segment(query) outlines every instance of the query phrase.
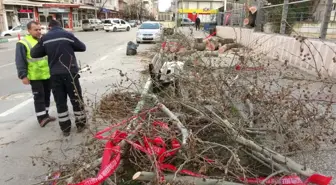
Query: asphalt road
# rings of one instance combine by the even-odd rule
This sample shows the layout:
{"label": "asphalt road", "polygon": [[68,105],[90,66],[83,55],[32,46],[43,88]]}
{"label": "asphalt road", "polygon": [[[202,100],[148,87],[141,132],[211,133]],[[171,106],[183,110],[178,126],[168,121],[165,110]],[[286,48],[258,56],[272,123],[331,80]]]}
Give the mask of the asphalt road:
{"label": "asphalt road", "polygon": [[[61,133],[58,122],[53,122],[49,124],[44,128],[39,127],[35,116],[32,95],[30,87],[23,85],[17,77],[14,61],[15,42],[0,45],[0,142],[0,161],[1,165],[0,172],[0,185],[34,184],[43,180],[48,172],[48,166],[36,159],[43,159],[47,161],[56,161],[63,164],[70,162],[72,158],[76,158],[82,150],[82,143],[91,132],[78,134],[74,125],[70,137],[64,138]],[[135,41],[136,31],[135,27],[131,31],[125,32],[107,33],[103,31],[91,32],[76,32],[75,35],[87,45],[87,51],[83,53],[77,53],[77,59],[85,69],[81,76],[80,80],[82,87],[85,100],[95,100],[99,101],[101,95],[109,91],[113,85],[119,82],[122,77],[117,69],[119,69],[126,73],[130,80],[122,84],[125,85],[144,77],[140,73],[145,67],[143,60],[144,58],[141,53],[149,49],[154,44],[141,44],[138,49],[139,55],[133,56],[126,56],[126,46],[128,41]],[[55,104],[52,100],[50,114],[56,116]],[[71,116],[72,112],[71,104],[68,103]],[[93,125],[89,122],[91,129]]]}
{"label": "asphalt road", "polygon": [[[16,41],[12,42],[0,44],[0,131],[3,127],[7,129],[12,127],[16,124],[19,123],[27,117],[34,114],[33,105],[32,93],[29,85],[23,85],[17,77],[15,62],[15,49]],[[102,64],[106,61],[114,62],[114,60],[112,52],[118,51],[125,53],[126,43],[131,40],[135,41],[136,28],[132,28],[131,32],[123,32],[107,33],[103,31],[89,32],[75,32],[76,36],[85,43],[87,47],[87,51],[83,53],[77,53],[77,59],[83,68],[89,64],[92,68],[96,67]],[[91,75],[83,75],[82,80],[90,80],[91,77],[98,74]],[[142,47],[149,47],[149,45],[145,45]],[[118,67],[122,66],[113,66]]]}

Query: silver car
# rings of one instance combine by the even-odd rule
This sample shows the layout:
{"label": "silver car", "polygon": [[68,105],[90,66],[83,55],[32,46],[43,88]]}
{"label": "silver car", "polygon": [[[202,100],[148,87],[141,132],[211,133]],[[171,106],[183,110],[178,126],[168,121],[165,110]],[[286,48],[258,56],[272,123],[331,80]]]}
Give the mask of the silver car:
{"label": "silver car", "polygon": [[137,43],[146,42],[157,42],[161,40],[161,26],[159,22],[156,22],[149,21],[142,23],[138,30],[136,34],[136,39]]}
{"label": "silver car", "polygon": [[85,31],[91,30],[94,31],[101,29],[103,29],[103,25],[101,21],[98,19],[85,19],[83,20],[82,21],[82,29]]}
{"label": "silver car", "polygon": [[195,22],[194,22],[188,18],[183,18],[181,21],[181,26],[194,26],[195,24]]}

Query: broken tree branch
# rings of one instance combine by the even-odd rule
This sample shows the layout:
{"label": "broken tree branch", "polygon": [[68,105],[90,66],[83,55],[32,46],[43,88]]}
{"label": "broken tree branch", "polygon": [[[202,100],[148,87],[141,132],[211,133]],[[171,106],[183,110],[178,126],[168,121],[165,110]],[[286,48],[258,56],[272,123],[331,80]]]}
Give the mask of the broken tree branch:
{"label": "broken tree branch", "polygon": [[[244,184],[218,180],[220,179],[213,179],[199,178],[187,176],[180,176],[175,179],[176,180],[193,183],[196,185],[242,185]],[[149,172],[138,172],[134,174],[133,179],[133,180],[138,181],[150,181],[154,180],[156,176],[155,173]],[[172,181],[174,181],[174,176],[173,174],[169,175],[164,175],[165,180]]]}
{"label": "broken tree branch", "polygon": [[177,116],[172,113],[166,106],[160,103],[159,102],[158,106],[163,112],[167,114],[170,118],[174,120],[180,130],[182,134],[182,145],[186,145],[187,144],[187,140],[189,133],[188,135],[188,130],[186,128],[180,121],[177,117]]}

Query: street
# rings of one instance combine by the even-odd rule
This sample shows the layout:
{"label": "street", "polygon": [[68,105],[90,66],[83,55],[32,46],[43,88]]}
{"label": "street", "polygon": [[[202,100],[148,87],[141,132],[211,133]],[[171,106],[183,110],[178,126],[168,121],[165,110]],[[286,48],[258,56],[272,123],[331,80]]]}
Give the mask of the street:
{"label": "street", "polygon": [[[81,143],[80,135],[74,132],[68,139],[63,139],[57,122],[50,123],[43,129],[38,126],[35,114],[31,90],[29,86],[24,86],[18,78],[14,61],[16,42],[0,43],[0,85],[2,88],[0,90],[0,146],[1,170],[0,184],[30,184],[38,182],[44,179],[45,171],[48,168],[39,166],[33,167],[32,158],[46,154],[53,159],[69,159],[68,152],[79,152],[81,151],[68,149]],[[103,31],[89,32],[74,32],[76,36],[87,45],[87,51],[83,53],[77,53],[77,60],[82,67],[83,72],[80,79],[82,85],[84,97],[92,99],[106,92],[107,86],[117,82],[121,78],[118,70],[107,70],[113,68],[127,72],[127,76],[136,81],[140,77],[139,72],[144,69],[144,63],[141,63],[141,57],[137,56],[126,56],[126,46],[128,41],[135,41],[136,32],[137,28],[133,28],[128,32],[111,32],[107,33]],[[141,44],[138,49],[138,52],[144,51],[155,45],[153,44]],[[51,96],[52,103],[51,106],[51,115],[56,116],[55,104]],[[59,151],[62,147],[66,147],[65,151]],[[69,105],[69,109],[72,115],[72,107]],[[52,151],[46,153],[46,149]]]}

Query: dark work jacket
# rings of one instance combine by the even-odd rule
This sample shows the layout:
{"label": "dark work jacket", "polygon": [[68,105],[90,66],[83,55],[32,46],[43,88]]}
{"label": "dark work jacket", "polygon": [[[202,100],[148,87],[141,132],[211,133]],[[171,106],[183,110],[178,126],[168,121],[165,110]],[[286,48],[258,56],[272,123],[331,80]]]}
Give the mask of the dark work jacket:
{"label": "dark work jacket", "polygon": [[78,73],[79,69],[76,59],[75,52],[82,52],[86,51],[86,46],[71,33],[67,31],[60,27],[53,27],[47,34],[43,36],[37,44],[32,48],[31,53],[31,58],[38,58],[43,57],[47,55],[48,57],[48,61],[51,75],[66,74],[70,72],[74,74]]}
{"label": "dark work jacket", "polygon": [[22,79],[26,77],[27,77],[28,70],[27,67],[28,63],[27,62],[27,50],[25,46],[21,43],[18,42],[16,45],[15,60],[17,71],[18,76],[21,80]]}
{"label": "dark work jacket", "polygon": [[197,17],[195,21],[196,24],[200,24],[200,18]]}

